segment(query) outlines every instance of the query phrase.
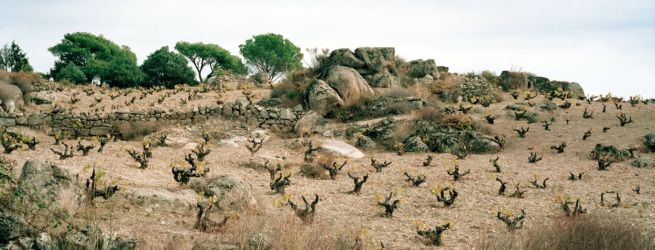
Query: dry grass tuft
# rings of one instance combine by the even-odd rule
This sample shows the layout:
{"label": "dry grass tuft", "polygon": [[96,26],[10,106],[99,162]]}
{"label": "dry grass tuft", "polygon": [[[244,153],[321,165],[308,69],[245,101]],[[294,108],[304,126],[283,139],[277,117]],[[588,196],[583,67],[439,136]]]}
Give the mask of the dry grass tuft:
{"label": "dry grass tuft", "polygon": [[234,223],[228,225],[225,231],[227,242],[235,243],[244,249],[248,249],[249,240],[252,235],[258,233],[262,233],[268,236],[273,249],[353,249],[355,242],[354,233],[344,229],[332,228],[328,224],[319,222],[309,225],[305,225],[295,216],[290,214],[285,216],[257,215],[252,215],[244,216]]}
{"label": "dry grass tuft", "polygon": [[112,128],[113,132],[119,136],[123,140],[129,141],[133,140],[137,140],[154,133],[160,130],[162,126],[156,122],[130,122],[124,121],[126,122],[122,122],[115,124]]}
{"label": "dry grass tuft", "polygon": [[478,248],[483,249],[526,249],[535,250],[558,249],[574,249],[578,250],[589,249],[653,249],[655,242],[655,235],[651,232],[646,231],[638,225],[620,219],[607,214],[595,214],[582,217],[578,217],[573,219],[562,219],[553,224],[544,227],[532,228],[520,234],[510,236],[496,237],[488,237],[481,242]]}

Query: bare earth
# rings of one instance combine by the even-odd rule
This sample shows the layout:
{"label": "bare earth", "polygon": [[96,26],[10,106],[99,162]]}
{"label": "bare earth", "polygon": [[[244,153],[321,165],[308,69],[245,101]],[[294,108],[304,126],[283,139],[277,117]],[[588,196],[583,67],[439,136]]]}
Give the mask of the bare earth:
{"label": "bare earth", "polygon": [[[253,160],[262,162],[265,157],[284,157],[292,166],[292,185],[286,190],[298,203],[300,195],[311,196],[317,194],[321,197],[315,223],[306,227],[328,227],[352,230],[366,235],[374,242],[382,242],[385,247],[393,249],[416,249],[431,248],[417,240],[416,229],[451,222],[451,229],[443,234],[444,246],[449,249],[469,249],[475,247],[484,235],[507,234],[506,225],[494,217],[500,208],[516,212],[523,208],[527,215],[524,229],[548,224],[564,217],[556,197],[568,195],[581,198],[589,213],[608,211],[629,221],[645,223],[648,232],[655,232],[655,168],[632,168],[630,160],[612,164],[608,171],[598,171],[595,161],[589,159],[589,153],[597,143],[612,144],[620,148],[641,144],[644,135],[655,130],[655,105],[631,107],[627,103],[621,111],[608,104],[607,113],[602,113],[602,103],[573,105],[569,110],[558,109],[550,114],[540,111],[542,117],[555,116],[556,121],[547,132],[537,123],[532,124],[525,139],[520,139],[512,129],[527,125],[514,120],[504,108],[515,101],[506,95],[505,102],[493,105],[484,112],[500,116],[494,125],[483,125],[492,134],[504,134],[507,138],[507,148],[495,155],[472,155],[458,162],[452,154],[434,154],[432,166],[423,168],[422,163],[428,154],[405,154],[401,156],[394,153],[365,151],[366,158],[350,160],[344,171],[361,174],[367,172],[371,176],[359,195],[348,194],[354,185],[344,172],[334,180],[319,180],[302,176],[298,172],[303,155],[297,138],[290,139],[268,132],[269,138]],[[77,156],[61,161],[49,149],[54,140],[43,131],[18,128],[23,133],[36,136],[41,142],[36,151],[19,150],[7,156],[22,165],[29,158],[45,159],[78,175],[81,183],[91,172],[85,166],[94,164],[122,187],[119,193],[108,200],[99,200],[94,207],[87,208],[76,220],[96,223],[105,230],[137,238],[145,249],[190,248],[178,241],[206,238],[222,241],[232,233],[230,221],[221,232],[201,233],[193,229],[196,213],[195,207],[175,209],[139,204],[127,196],[136,192],[177,192],[187,188],[173,181],[170,169],[171,162],[182,162],[189,149],[184,149],[184,140],[191,142],[199,141],[201,129],[226,132],[229,136],[248,136],[251,131],[235,122],[212,119],[206,123],[189,126],[168,127],[162,130],[173,140],[182,141],[176,145],[154,148],[150,168],[141,170],[124,149],[140,149],[141,141],[109,143],[102,154],[93,151],[88,157]],[[293,217],[293,211],[287,206],[274,206],[281,196],[270,192],[268,172],[239,166],[252,158],[243,141],[235,147],[212,140],[209,147],[213,151],[205,160],[210,169],[209,176],[230,175],[239,177],[252,185],[258,205],[250,211],[272,217]],[[383,210],[376,205],[378,197],[393,191],[401,197],[400,206],[391,218],[382,217]],[[432,187],[449,185],[450,182],[460,194],[453,206],[446,208],[431,193]],[[606,189],[620,192],[624,205],[616,208],[600,207],[600,193]],[[498,195],[497,175],[509,183],[507,193],[512,193],[517,182],[527,193],[523,200]],[[404,172],[427,175],[427,184],[411,188],[405,181]],[[445,171],[458,163],[462,170],[470,169],[472,173],[455,183]],[[370,158],[392,161],[393,165],[376,174],[370,166]],[[215,103],[215,92],[181,107],[182,109]],[[76,112],[91,111],[92,98],[81,92]],[[547,189],[535,189],[529,183],[536,174],[539,180],[550,177]],[[635,122],[620,128],[616,117],[622,111],[630,115]],[[138,101],[134,107],[120,107],[118,110],[143,108],[156,101],[157,94],[148,100]],[[58,105],[69,108],[70,93],[57,93]],[[563,141],[568,144],[565,154],[557,154],[548,148]],[[489,158],[501,157],[502,173],[494,173]],[[536,165],[527,162],[530,150],[544,156]],[[568,181],[569,172],[585,174],[581,181]],[[582,119],[584,107],[594,111],[594,119]],[[225,94],[228,99],[241,98],[238,90]],[[118,106],[131,98],[122,96],[113,101]],[[594,134],[584,142],[581,137],[590,128]],[[169,103],[163,109],[181,108],[180,103]],[[482,122],[484,114],[479,112],[471,115]],[[642,191],[639,196],[631,190],[639,185]],[[171,100],[183,99],[186,94],[180,93]],[[214,212],[212,219],[219,220],[223,215]],[[108,113],[111,106],[108,102],[103,105]],[[257,93],[259,97],[268,95],[265,91]],[[603,127],[612,128],[606,133],[601,132]],[[243,211],[242,220],[249,213]],[[570,119],[570,124],[566,126],[565,119]],[[541,96],[535,101],[541,104]]]}

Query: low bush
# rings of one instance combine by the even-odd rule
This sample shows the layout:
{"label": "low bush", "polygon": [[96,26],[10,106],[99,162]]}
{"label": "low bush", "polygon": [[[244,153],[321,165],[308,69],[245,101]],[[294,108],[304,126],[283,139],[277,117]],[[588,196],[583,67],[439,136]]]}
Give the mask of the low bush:
{"label": "low bush", "polygon": [[310,69],[299,69],[290,73],[280,82],[274,86],[269,97],[274,98],[279,98],[281,101],[281,106],[286,107],[294,107],[298,105],[303,104],[303,100],[304,92],[306,88],[312,81],[316,79],[315,73]]}

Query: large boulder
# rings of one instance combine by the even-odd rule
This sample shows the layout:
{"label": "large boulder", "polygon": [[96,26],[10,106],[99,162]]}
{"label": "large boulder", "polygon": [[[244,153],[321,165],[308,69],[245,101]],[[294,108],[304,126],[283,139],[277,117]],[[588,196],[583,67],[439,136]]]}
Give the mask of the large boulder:
{"label": "large boulder", "polygon": [[361,68],[365,66],[364,62],[356,57],[354,53],[349,49],[342,49],[333,50],[328,58],[329,65],[339,65],[352,68]]}
{"label": "large boulder", "polygon": [[191,181],[190,186],[197,192],[209,196],[216,196],[217,200],[217,204],[219,208],[237,211],[256,205],[257,202],[253,195],[252,186],[236,176],[223,175],[223,176],[208,178],[207,179],[201,178],[197,178]]}
{"label": "large boulder", "polygon": [[523,89],[530,88],[529,82],[528,78],[529,74],[522,72],[518,72],[502,71],[499,77],[499,80],[503,90],[508,91],[514,89]]}
{"label": "large boulder", "polygon": [[309,110],[311,111],[306,112],[296,123],[294,127],[294,131],[299,134],[304,133],[314,133],[319,121],[324,118],[319,114],[319,113],[313,110]]}
{"label": "large boulder", "polygon": [[505,92],[514,89],[535,89],[542,93],[549,93],[560,88],[571,93],[572,97],[577,97],[584,96],[584,92],[582,88],[579,84],[574,82],[556,81],[550,80],[546,77],[536,76],[532,74],[523,72],[502,71],[499,77],[500,85]]}
{"label": "large boulder", "polygon": [[364,47],[356,49],[354,53],[349,49],[338,49],[333,51],[328,58],[320,75],[323,80],[329,78],[329,73],[333,68],[341,66],[351,68],[358,72],[371,86],[379,88],[386,88],[398,85],[397,72],[395,58],[395,49],[387,47]]}
{"label": "large boulder", "polygon": [[357,159],[363,158],[365,156],[363,152],[349,144],[342,141],[336,140],[332,140],[328,139],[323,141],[320,146],[322,149],[330,151],[346,157]]}
{"label": "large boulder", "polygon": [[379,73],[386,69],[395,69],[395,49],[391,47],[363,47],[355,49],[355,54],[359,59],[363,61],[366,66],[363,68],[357,70],[361,73],[365,75]]}
{"label": "large boulder", "polygon": [[408,75],[414,78],[422,78],[426,76],[430,76],[434,78],[438,78],[439,74],[436,63],[433,59],[428,59],[426,60],[420,59],[416,60],[409,61],[409,68]]}
{"label": "large boulder", "polygon": [[394,130],[397,125],[394,119],[390,117],[379,122],[370,128],[366,130],[363,134],[369,137],[375,141],[383,145],[388,148],[394,147],[394,139],[393,141]]}
{"label": "large boulder", "polygon": [[23,104],[23,94],[21,90],[17,86],[6,83],[0,82],[0,103],[2,103],[2,109],[9,113],[14,113],[18,107],[18,109],[22,108]]}
{"label": "large boulder", "polygon": [[[62,217],[74,216],[86,202],[86,192],[74,182],[70,173],[66,170],[39,160],[28,160],[24,165],[20,176],[14,187],[10,198],[1,202],[6,202],[6,206],[13,209],[0,212],[0,245],[18,236],[33,235],[37,233],[34,229],[43,228],[49,228],[55,223],[53,216]],[[52,232],[63,232],[64,228],[53,228]]]}
{"label": "large boulder", "polygon": [[[86,193],[84,189],[76,185],[68,171],[40,160],[29,160],[24,164],[20,178],[17,184],[19,190],[23,191],[22,193],[27,195],[16,194],[16,206],[22,206],[30,211],[38,213],[39,207],[46,207],[50,210],[60,210],[74,216],[82,206],[86,200]],[[31,206],[35,210],[30,210]],[[51,216],[45,214],[43,216]],[[38,201],[33,200],[38,198]]]}
{"label": "large boulder", "polygon": [[399,81],[397,77],[393,75],[386,69],[385,69],[380,72],[373,74],[366,75],[365,78],[370,84],[370,86],[377,88],[391,88],[399,86]]}
{"label": "large boulder", "polygon": [[326,115],[336,108],[343,106],[344,102],[337,92],[325,82],[321,80],[315,80],[306,88],[304,93],[306,105],[311,109],[315,111],[322,116]]}
{"label": "large boulder", "polygon": [[358,72],[351,68],[340,66],[336,66],[329,71],[328,76],[326,80],[330,87],[332,87],[339,95],[343,101],[343,105],[347,106],[357,102],[360,98],[365,97],[373,96],[375,92]]}
{"label": "large boulder", "polygon": [[405,140],[404,145],[404,151],[409,152],[415,152],[420,153],[427,152],[429,151],[429,147],[423,141],[420,136],[412,136]]}

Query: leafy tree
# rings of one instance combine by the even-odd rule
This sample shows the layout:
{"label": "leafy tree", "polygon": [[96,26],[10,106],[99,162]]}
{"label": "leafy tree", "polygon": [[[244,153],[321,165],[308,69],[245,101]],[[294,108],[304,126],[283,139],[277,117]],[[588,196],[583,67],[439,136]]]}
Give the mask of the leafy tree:
{"label": "leafy tree", "polygon": [[[226,50],[215,44],[207,44],[199,42],[195,43],[192,43],[181,41],[175,44],[175,49],[184,56],[194,65],[200,82],[205,82],[209,79],[220,74],[224,71],[240,74],[244,74],[247,70],[239,58],[231,54]],[[203,71],[205,68],[209,68],[209,73],[203,78]]]}
{"label": "leafy tree", "polygon": [[247,63],[253,67],[259,73],[263,73],[267,75],[269,81],[273,81],[277,79],[285,73],[301,66],[302,54],[299,47],[295,46],[291,41],[278,34],[269,33],[254,36],[250,39],[246,40],[244,44],[240,45],[240,51]]}
{"label": "leafy tree", "polygon": [[164,86],[168,88],[173,88],[175,84],[186,83],[190,83],[194,82],[194,73],[184,56],[169,50],[169,46],[165,46],[150,54],[141,66],[141,70],[145,73],[145,83],[149,86]]}
{"label": "leafy tree", "polygon": [[112,58],[112,59],[109,63],[106,73],[105,81],[112,86],[117,87],[136,87],[140,85],[144,79],[144,75],[142,71],[136,66],[136,58],[133,53],[128,54],[122,53],[124,54],[119,54]]}
{"label": "leafy tree", "polygon": [[136,63],[136,56],[127,46],[120,46],[103,37],[83,32],[65,34],[63,41],[48,49],[59,59],[55,62],[55,66],[51,71],[51,75],[58,77],[60,71],[70,63],[76,65],[84,74],[87,81],[98,75],[105,82],[115,87],[137,86],[144,77]]}
{"label": "leafy tree", "polygon": [[67,80],[74,83],[84,83],[87,79],[84,73],[80,68],[73,63],[70,63],[61,69],[55,77],[58,79],[63,80]]}
{"label": "leafy tree", "polygon": [[22,71],[27,72],[32,72],[33,70],[26,55],[18,45],[13,40],[10,46],[4,45],[2,49],[0,49],[0,66],[6,71],[18,72]]}

